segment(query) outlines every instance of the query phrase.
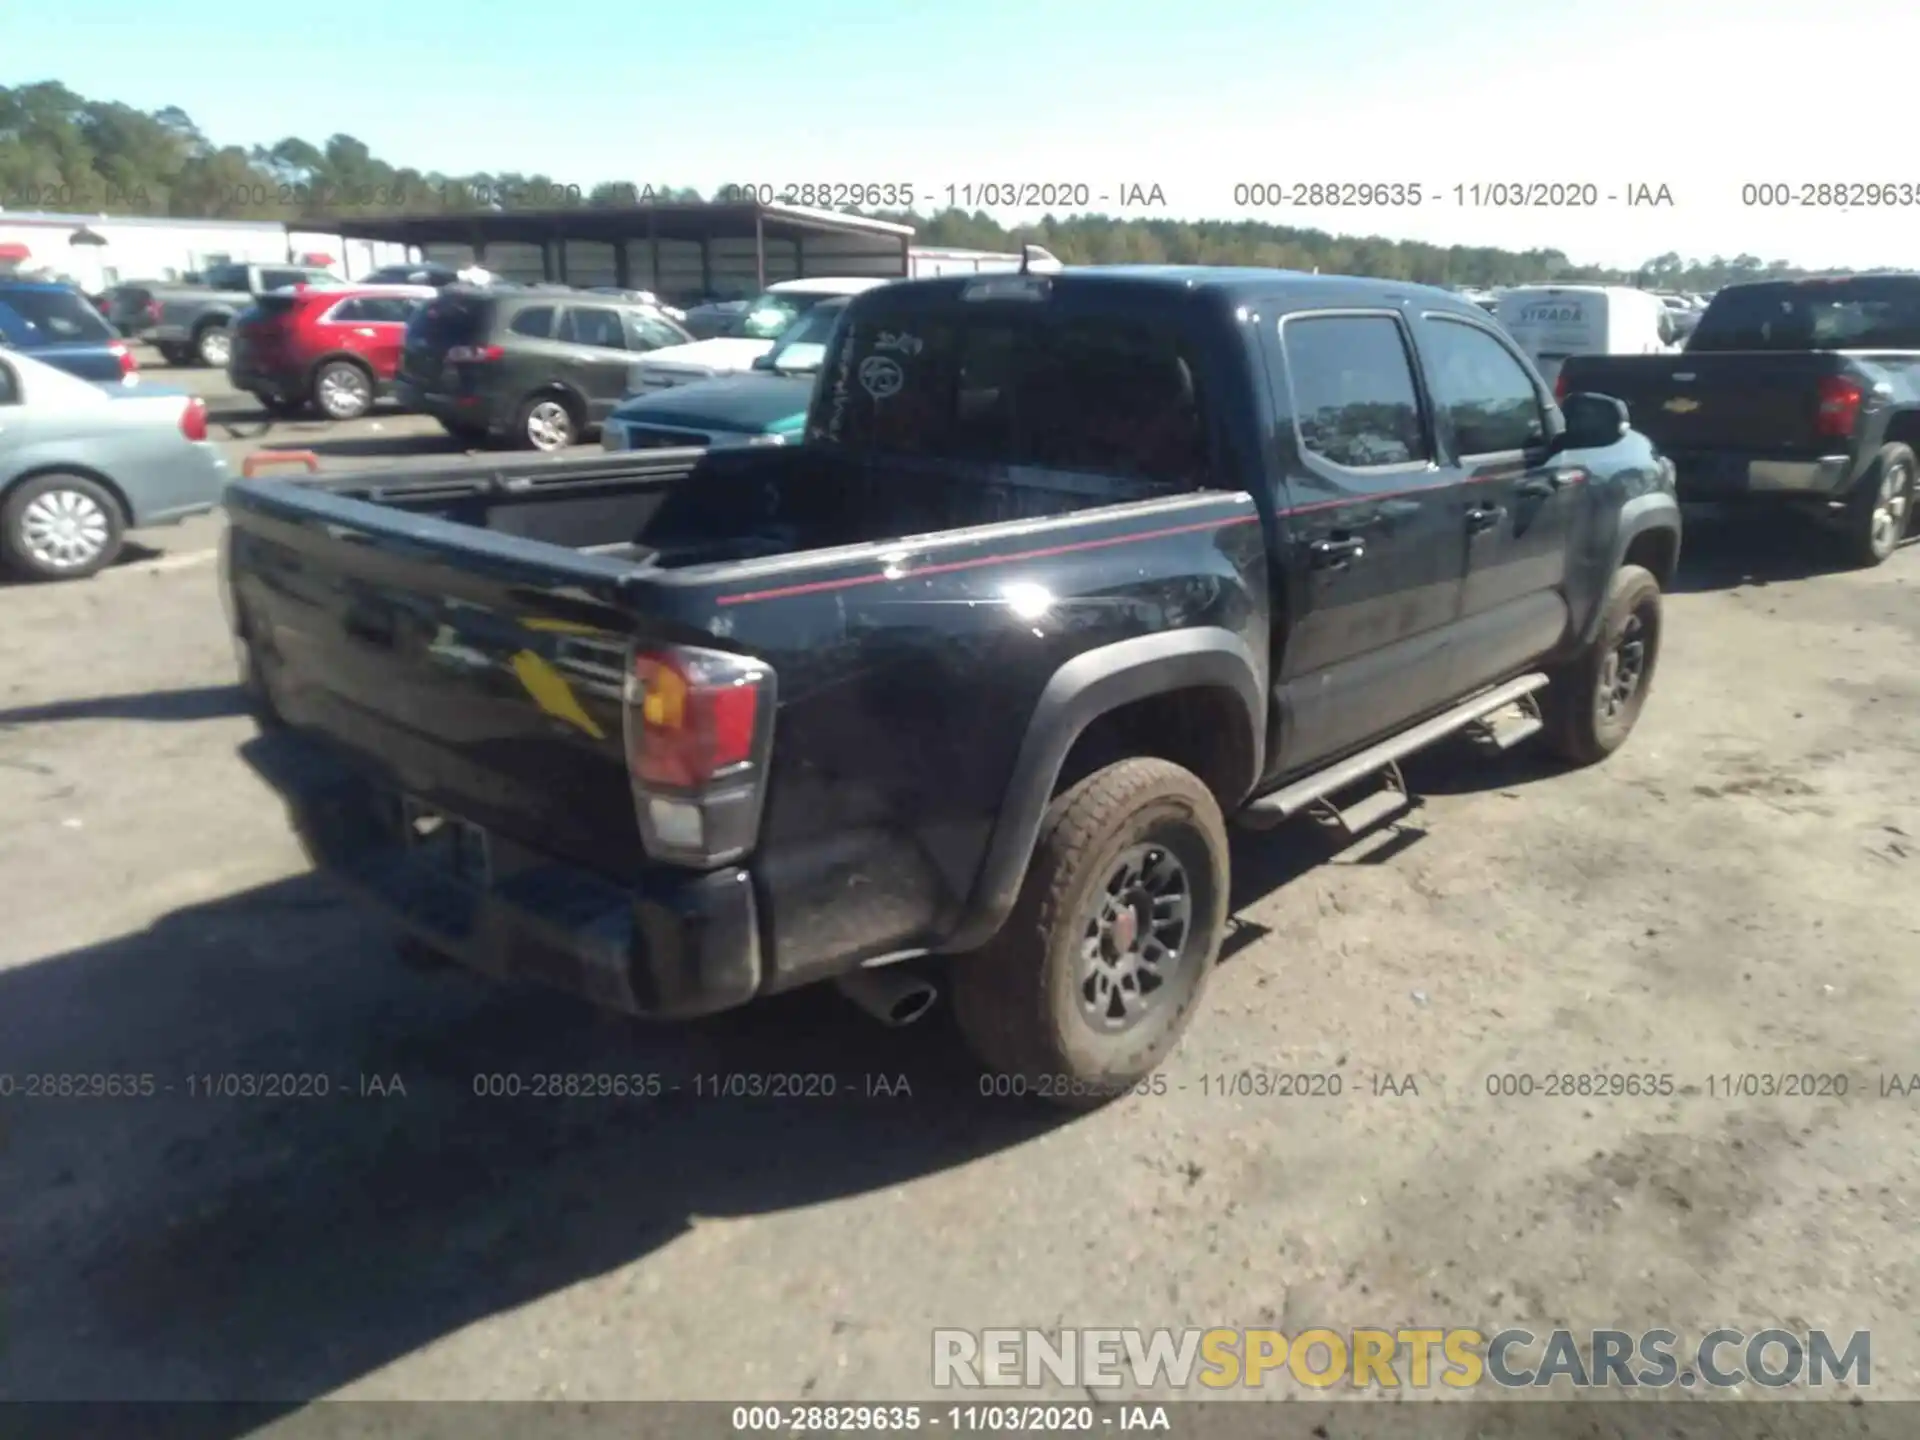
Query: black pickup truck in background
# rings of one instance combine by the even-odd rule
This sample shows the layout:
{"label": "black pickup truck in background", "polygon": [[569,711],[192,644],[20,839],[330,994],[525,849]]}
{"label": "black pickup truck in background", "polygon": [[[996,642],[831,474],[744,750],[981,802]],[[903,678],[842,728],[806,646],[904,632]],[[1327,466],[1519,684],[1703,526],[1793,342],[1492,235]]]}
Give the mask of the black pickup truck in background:
{"label": "black pickup truck in background", "polygon": [[899,283],[856,298],[825,357],[803,443],[232,485],[224,587],[244,684],[269,734],[251,748],[317,862],[379,901],[420,944],[492,973],[537,976],[632,1014],[686,1017],[824,979],[891,1024],[918,1018],[944,988],[980,1061],[1067,1105],[1085,1106],[1137,1085],[1169,1053],[1200,998],[1228,918],[1227,817],[1261,828],[1310,812],[1355,834],[1409,808],[1400,758],[1458,731],[1500,748],[1536,733],[1572,762],[1597,762],[1625,741],[1649,691],[1681,529],[1669,469],[1608,398],[1552,399],[1536,373],[1479,307],[1417,285],[1267,271],[1119,267]]}
{"label": "black pickup truck in background", "polygon": [[1851,277],[1733,285],[1717,293],[1679,356],[1581,356],[1568,361],[1560,383],[1569,390],[1606,394],[1626,402],[1633,424],[1674,462],[1682,501],[1787,504],[1836,527],[1854,564],[1873,566],[1889,558],[1912,525],[1920,431],[1920,276],[1863,275]]}

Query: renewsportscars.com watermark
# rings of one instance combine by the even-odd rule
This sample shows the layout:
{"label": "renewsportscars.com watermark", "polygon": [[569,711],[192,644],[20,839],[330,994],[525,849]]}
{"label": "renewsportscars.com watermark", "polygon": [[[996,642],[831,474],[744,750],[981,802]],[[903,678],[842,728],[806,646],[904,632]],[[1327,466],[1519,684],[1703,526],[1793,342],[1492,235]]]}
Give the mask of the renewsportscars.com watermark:
{"label": "renewsportscars.com watermark", "polygon": [[1649,1388],[1821,1387],[1844,1382],[1863,1389],[1871,1384],[1871,1333],[1857,1330],[1842,1338],[1820,1331],[1714,1329],[1688,1345],[1674,1330],[1554,1330],[1541,1334],[1514,1327],[1491,1333],[1459,1328],[1310,1328],[1291,1335],[1273,1329],[1192,1329],[934,1330],[933,1384],[942,1389],[1038,1388],[1045,1385],[1156,1390],[1253,1388],[1287,1377],[1308,1388],[1376,1390],[1492,1387],[1518,1389],[1566,1384],[1578,1389]]}

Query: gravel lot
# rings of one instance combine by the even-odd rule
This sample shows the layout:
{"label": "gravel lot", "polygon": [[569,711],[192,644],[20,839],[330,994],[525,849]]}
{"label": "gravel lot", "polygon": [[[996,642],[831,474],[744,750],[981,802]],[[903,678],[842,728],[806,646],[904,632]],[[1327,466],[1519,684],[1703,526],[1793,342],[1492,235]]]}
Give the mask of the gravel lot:
{"label": "gravel lot", "polygon": [[[1607,1327],[1872,1329],[1875,1397],[1918,1398],[1920,1099],[1881,1096],[1882,1077],[1920,1069],[1920,546],[1873,572],[1831,573],[1777,531],[1694,522],[1653,699],[1629,748],[1600,769],[1562,774],[1523,750],[1496,762],[1445,749],[1409,768],[1426,806],[1394,832],[1339,855],[1304,827],[1237,843],[1237,929],[1205,1012],[1168,1073],[1169,1088],[1073,1121],[982,1097],[944,1018],[886,1033],[831,994],[805,994],[691,1027],[657,1030],[595,1015],[562,997],[400,966],[380,925],[308,876],[276,802],[248,768],[210,560],[216,521],[149,536],[155,548],[86,584],[0,588],[0,870],[10,902],[0,941],[0,1073],[152,1075],[147,1099],[0,1100],[4,1398],[931,1398],[932,1327],[1100,1325]],[[475,1076],[554,1073],[832,1072],[833,1101],[482,1099]],[[453,462],[459,453],[428,421],[385,415],[347,426],[277,424],[263,442],[317,449],[330,466]],[[1488,1076],[1598,1070],[1675,1076],[1669,1098],[1493,1098]],[[1712,1075],[1845,1074],[1846,1098],[1724,1098]],[[204,1077],[267,1072],[325,1077],[325,1099],[204,1098]],[[1263,1075],[1338,1072],[1339,1098],[1262,1098]],[[250,435],[261,419],[210,393],[216,420]]]}

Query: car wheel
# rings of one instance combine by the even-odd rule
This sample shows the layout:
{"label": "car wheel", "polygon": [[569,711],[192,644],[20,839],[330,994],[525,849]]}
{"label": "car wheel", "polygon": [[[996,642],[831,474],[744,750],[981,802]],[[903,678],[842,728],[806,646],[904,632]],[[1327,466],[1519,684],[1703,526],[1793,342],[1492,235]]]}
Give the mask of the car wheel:
{"label": "car wheel", "polygon": [[314,378],[314,403],[327,418],[338,421],[357,419],[369,411],[373,403],[373,382],[367,370],[350,361],[333,361],[322,366]]}
{"label": "car wheel", "polygon": [[165,364],[176,367],[188,365],[193,360],[193,352],[190,348],[168,343],[155,346]]}
{"label": "car wheel", "polygon": [[1554,674],[1541,703],[1547,747],[1561,758],[1583,765],[1603,760],[1625,743],[1643,709],[1658,659],[1661,634],[1661,591],[1653,575],[1641,566],[1627,565],[1616,572],[1610,585],[1598,634],[1584,652]]}
{"label": "car wheel", "polygon": [[1869,471],[1848,504],[1845,526],[1846,546],[1852,563],[1860,567],[1875,567],[1891,557],[1909,528],[1915,503],[1916,467],[1914,451],[1904,444],[1890,444],[1880,449]]}
{"label": "car wheel", "polygon": [[211,324],[200,330],[195,337],[194,352],[201,363],[214,369],[225,369],[231,357],[231,335],[224,324]]}
{"label": "car wheel", "polygon": [[118,499],[99,483],[81,475],[42,474],[15,487],[0,510],[0,554],[9,569],[26,578],[48,580],[84,578],[98,572],[115,559],[121,548],[125,522]]}
{"label": "car wheel", "polygon": [[952,960],[953,1006],[962,1034],[994,1083],[1074,1109],[1091,1109],[1139,1085],[1175,1047],[1205,989],[1225,929],[1229,871],[1228,844],[1219,804],[1195,775],[1164,760],[1133,758],[1102,769],[1057,797],[1048,809],[1019,899],[1001,931],[979,951]]}
{"label": "car wheel", "polygon": [[574,443],[578,429],[578,423],[567,401],[557,395],[546,394],[532,397],[521,407],[516,427],[516,435],[522,445],[544,452],[554,452],[566,449]]}

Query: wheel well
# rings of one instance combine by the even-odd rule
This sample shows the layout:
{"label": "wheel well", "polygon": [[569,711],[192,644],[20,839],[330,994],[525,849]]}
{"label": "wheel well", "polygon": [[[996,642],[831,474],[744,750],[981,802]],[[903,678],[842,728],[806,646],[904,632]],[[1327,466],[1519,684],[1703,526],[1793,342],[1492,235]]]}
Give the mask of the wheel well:
{"label": "wheel well", "polygon": [[1623,564],[1641,566],[1651,573],[1664,590],[1668,585],[1676,567],[1678,547],[1678,536],[1668,529],[1655,529],[1642,532],[1631,541],[1623,558]]}
{"label": "wheel well", "polygon": [[536,400],[550,396],[563,402],[577,425],[585,422],[587,410],[584,400],[569,387],[562,383],[555,381],[538,386],[528,392],[521,401],[518,410],[523,411]]}
{"label": "wheel well", "polygon": [[17,475],[0,485],[0,503],[4,503],[7,498],[22,485],[34,479],[49,475],[70,475],[84,478],[100,486],[114,499],[119,510],[123,527],[132,527],[133,513],[124,491],[113,481],[103,474],[82,465],[58,464],[41,466]]}
{"label": "wheel well", "polygon": [[335,352],[323,355],[313,362],[307,373],[307,387],[310,391],[317,381],[320,371],[329,365],[337,363],[347,363],[352,365],[363,373],[370,383],[377,383],[372,367],[361,357],[351,352]]}
{"label": "wheel well", "polygon": [[195,320],[192,329],[192,333],[197,336],[203,331],[216,326],[223,327],[229,324],[231,317],[225,314],[216,313],[201,316]]}
{"label": "wheel well", "polygon": [[1053,791],[1056,795],[1104,767],[1130,757],[1152,757],[1167,760],[1192,772],[1210,789],[1225,811],[1233,810],[1254,785],[1255,748],[1243,701],[1226,686],[1203,686],[1163,692],[1134,701],[1096,717],[1077,738],[1064,761]]}
{"label": "wheel well", "polygon": [[1885,443],[1904,443],[1920,452],[1920,411],[1907,411],[1895,415],[1889,420],[1884,438]]}

